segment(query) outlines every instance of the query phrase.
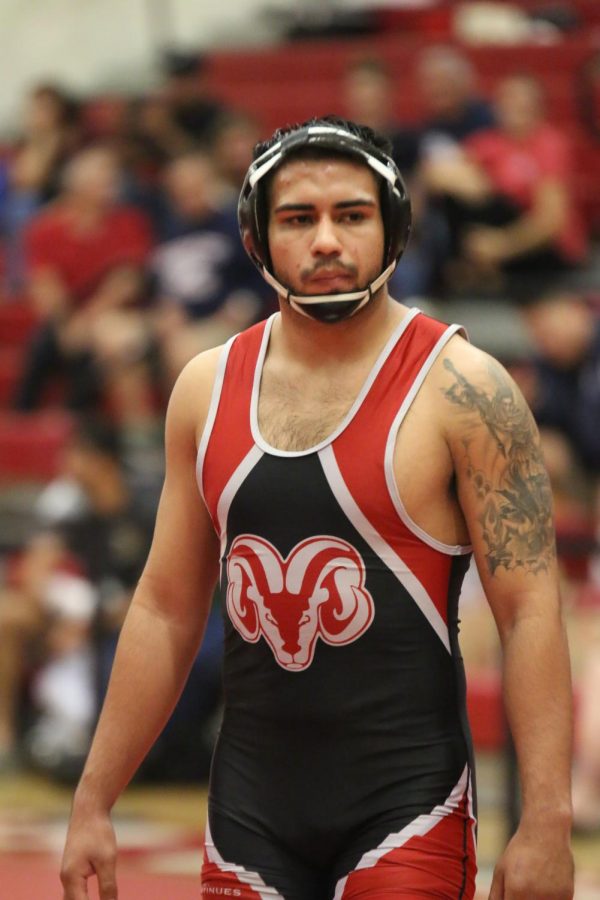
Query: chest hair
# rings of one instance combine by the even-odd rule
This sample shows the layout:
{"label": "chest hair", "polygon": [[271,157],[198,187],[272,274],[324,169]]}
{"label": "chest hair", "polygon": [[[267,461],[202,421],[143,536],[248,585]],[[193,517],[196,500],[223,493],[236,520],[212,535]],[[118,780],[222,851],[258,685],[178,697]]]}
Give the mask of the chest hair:
{"label": "chest hair", "polygon": [[271,446],[284,451],[301,451],[309,449],[329,437],[343,421],[353,404],[360,389],[360,384],[350,386],[330,383],[299,384],[264,373],[261,388],[258,413],[260,433]]}

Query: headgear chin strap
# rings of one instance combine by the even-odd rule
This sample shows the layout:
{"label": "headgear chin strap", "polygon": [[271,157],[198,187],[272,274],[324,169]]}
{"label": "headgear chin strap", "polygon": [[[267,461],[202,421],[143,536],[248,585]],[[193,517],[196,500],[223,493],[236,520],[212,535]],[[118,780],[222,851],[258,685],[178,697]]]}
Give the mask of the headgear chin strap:
{"label": "headgear chin strap", "polygon": [[279,296],[284,297],[293,309],[305,316],[327,323],[333,323],[350,317],[367,304],[386,282],[394,271],[396,263],[394,262],[365,288],[355,291],[342,293],[307,295],[295,294],[275,278],[267,269],[263,267],[262,274],[268,284],[272,286]]}
{"label": "headgear chin strap", "polygon": [[[238,205],[238,219],[245,248],[267,282],[301,314],[324,322],[333,323],[354,315],[380,290],[392,274],[408,240],[411,222],[410,203],[405,186],[395,162],[383,151],[350,129],[353,123],[318,121],[313,124],[306,124],[285,134],[254,161],[247,172]],[[385,241],[382,271],[365,287],[351,292],[311,295],[296,294],[278,280],[273,269],[268,242],[268,227],[269,211],[265,177],[271,174],[291,156],[305,148],[320,149],[356,159],[370,167],[377,177],[380,187],[380,199]]]}

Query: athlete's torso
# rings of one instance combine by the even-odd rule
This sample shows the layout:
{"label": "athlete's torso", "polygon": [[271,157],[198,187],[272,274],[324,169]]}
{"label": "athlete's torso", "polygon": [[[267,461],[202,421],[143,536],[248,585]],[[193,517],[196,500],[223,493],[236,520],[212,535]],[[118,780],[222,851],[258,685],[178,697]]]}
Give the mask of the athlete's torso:
{"label": "athlete's torso", "polygon": [[305,840],[308,855],[319,845],[325,859],[345,833],[373,819],[408,822],[446,800],[468,768],[469,745],[464,707],[464,684],[456,640],[458,595],[470,548],[446,545],[428,535],[409,518],[395,485],[394,450],[399,429],[426,376],[455,331],[412,310],[397,327],[376,362],[360,394],[337,429],[315,447],[299,451],[279,451],[266,442],[258,426],[258,395],[272,319],[238,336],[224,349],[198,457],[199,484],[220,539],[226,634],[224,672],[226,709],[213,767],[210,798],[213,807],[298,846]]}

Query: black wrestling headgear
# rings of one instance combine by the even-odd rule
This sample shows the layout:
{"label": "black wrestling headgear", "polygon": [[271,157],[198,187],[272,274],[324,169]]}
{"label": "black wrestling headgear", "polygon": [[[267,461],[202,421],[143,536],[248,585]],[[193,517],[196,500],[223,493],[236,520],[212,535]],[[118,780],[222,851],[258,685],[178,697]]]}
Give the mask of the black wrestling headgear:
{"label": "black wrestling headgear", "polygon": [[[370,140],[378,137],[367,128],[335,117],[329,117],[322,119],[315,119],[293,128],[276,132],[270,141],[255,148],[256,157],[248,170],[241,192],[238,207],[238,220],[245,247],[267,282],[299,312],[325,322],[335,322],[351,316],[367,303],[391,276],[407,244],[411,223],[410,201],[399,170],[390,155]],[[364,288],[347,293],[312,295],[295,294],[278,280],[273,270],[268,243],[268,193],[266,188],[269,177],[287,160],[308,147],[355,159],[370,167],[377,177],[380,187],[381,214],[384,226],[384,253],[381,272]]]}

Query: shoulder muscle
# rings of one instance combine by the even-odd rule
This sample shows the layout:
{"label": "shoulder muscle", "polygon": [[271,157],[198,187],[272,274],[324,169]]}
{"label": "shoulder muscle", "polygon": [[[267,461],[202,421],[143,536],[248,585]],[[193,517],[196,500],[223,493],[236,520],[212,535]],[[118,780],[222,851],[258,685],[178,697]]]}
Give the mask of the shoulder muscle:
{"label": "shoulder muscle", "polygon": [[444,400],[446,432],[455,467],[461,503],[466,516],[474,545],[479,545],[480,555],[485,557],[489,576],[516,570],[533,574],[547,570],[553,563],[555,554],[550,483],[543,462],[538,433],[533,417],[518,387],[503,367],[494,359],[462,341],[449,346],[441,361],[440,388]]}

